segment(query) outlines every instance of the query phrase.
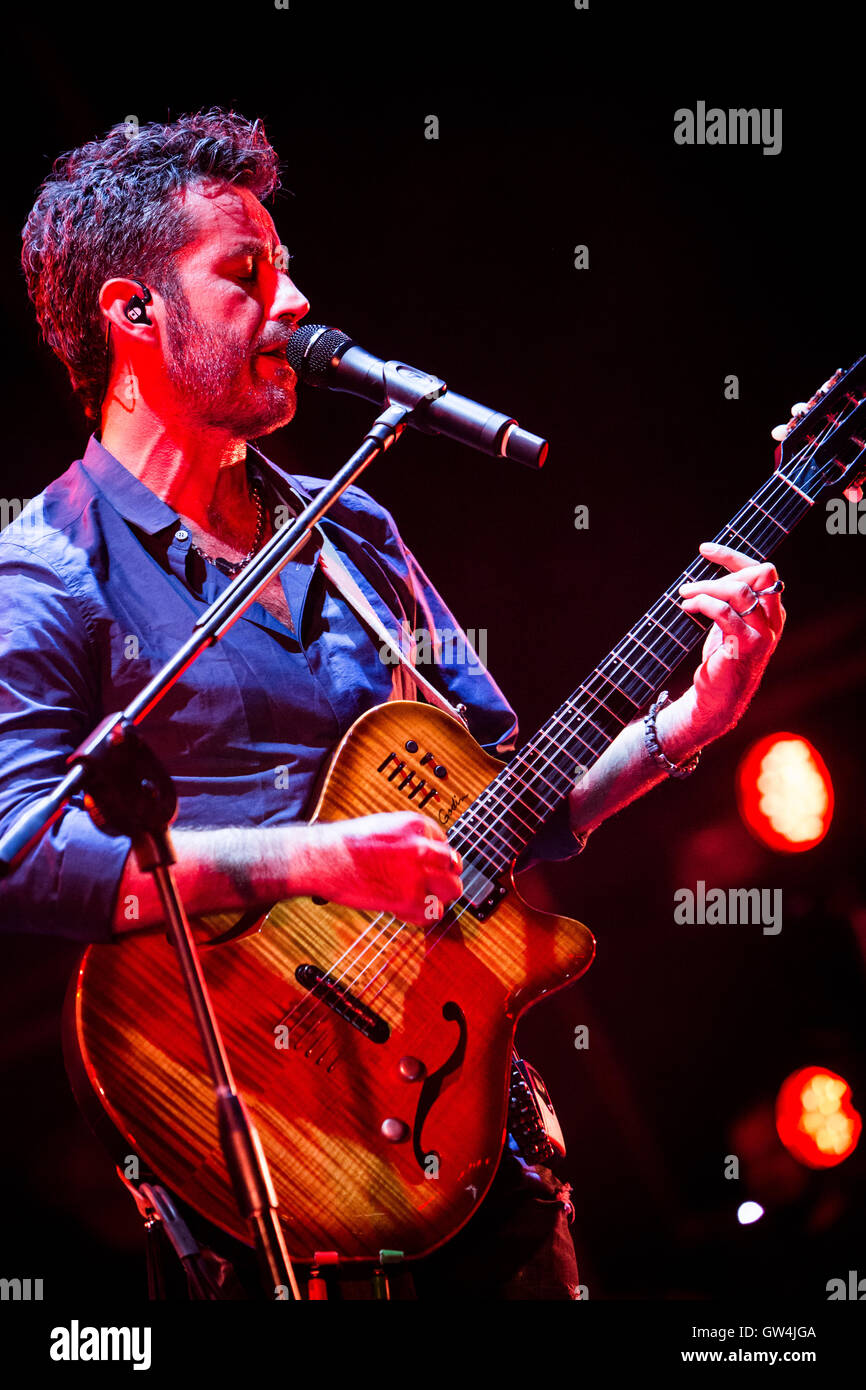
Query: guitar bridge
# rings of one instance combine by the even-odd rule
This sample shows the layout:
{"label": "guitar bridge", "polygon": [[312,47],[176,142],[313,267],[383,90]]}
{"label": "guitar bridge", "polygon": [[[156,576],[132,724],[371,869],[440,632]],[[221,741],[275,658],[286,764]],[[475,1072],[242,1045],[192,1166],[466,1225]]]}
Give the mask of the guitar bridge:
{"label": "guitar bridge", "polygon": [[467,910],[480,922],[484,922],[492,913],[498,904],[506,895],[508,890],[504,885],[494,882],[488,896],[479,902],[470,902]]}
{"label": "guitar bridge", "polygon": [[491,914],[502,899],[508,893],[508,888],[495,879],[484,873],[470,862],[464,860],[463,883],[463,899],[467,904],[469,912],[480,922],[484,922]]}

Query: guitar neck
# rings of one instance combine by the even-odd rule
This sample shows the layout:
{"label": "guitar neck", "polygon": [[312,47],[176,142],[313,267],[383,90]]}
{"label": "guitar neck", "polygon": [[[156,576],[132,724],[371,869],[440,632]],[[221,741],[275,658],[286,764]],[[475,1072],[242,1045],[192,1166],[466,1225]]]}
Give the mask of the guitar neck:
{"label": "guitar neck", "polygon": [[[683,611],[677,594],[681,584],[717,577],[722,568],[698,556],[664,592],[588,677],[509,762],[453,826],[451,838],[467,836],[497,873],[509,865],[566,797],[577,779],[592,766],[622,729],[650,704],[676,667],[703,639],[712,621]],[[766,560],[811,507],[815,500],[777,471],[766,481],[714,539],[759,561]]]}

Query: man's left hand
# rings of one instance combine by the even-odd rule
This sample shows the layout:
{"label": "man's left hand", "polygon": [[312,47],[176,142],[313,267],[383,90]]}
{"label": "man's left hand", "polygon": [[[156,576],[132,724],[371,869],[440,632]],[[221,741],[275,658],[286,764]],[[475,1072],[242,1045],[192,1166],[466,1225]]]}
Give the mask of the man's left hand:
{"label": "man's left hand", "polygon": [[691,690],[684,696],[678,732],[699,747],[733,728],[751,700],[783,630],[786,616],[778,591],[756,600],[757,596],[778,582],[777,569],[769,562],[757,563],[745,554],[716,543],[702,543],[699,551],[708,561],[722,566],[730,572],[721,578],[685,584],[679,589],[683,611],[702,614],[714,621],[707,636]]}

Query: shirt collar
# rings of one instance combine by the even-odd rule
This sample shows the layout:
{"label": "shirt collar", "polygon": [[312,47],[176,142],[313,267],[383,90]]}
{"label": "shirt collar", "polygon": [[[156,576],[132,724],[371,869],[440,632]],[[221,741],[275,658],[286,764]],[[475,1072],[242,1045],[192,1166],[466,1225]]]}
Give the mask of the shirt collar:
{"label": "shirt collar", "polygon": [[83,468],[98,489],[122,517],[147,534],[152,535],[179,522],[178,514],[163,500],[144,484],[97,440],[95,435],[91,435],[82,459]]}
{"label": "shirt collar", "polygon": [[[179,516],[167,503],[144,484],[100,443],[93,433],[90,437],[82,459],[82,466],[94,484],[123,518],[149,536],[178,524]],[[308,501],[309,497],[290,476],[252,446],[248,446],[247,462],[252,470],[264,473],[268,470]]]}

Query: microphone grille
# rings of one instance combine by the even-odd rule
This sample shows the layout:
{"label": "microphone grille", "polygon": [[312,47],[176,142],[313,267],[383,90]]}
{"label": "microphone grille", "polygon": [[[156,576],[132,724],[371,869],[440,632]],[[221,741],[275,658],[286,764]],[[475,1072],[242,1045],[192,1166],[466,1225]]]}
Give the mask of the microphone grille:
{"label": "microphone grille", "polygon": [[352,342],[348,335],[328,326],[315,324],[305,324],[294,330],[286,346],[286,355],[289,363],[300,380],[313,385],[325,384],[335,353]]}

